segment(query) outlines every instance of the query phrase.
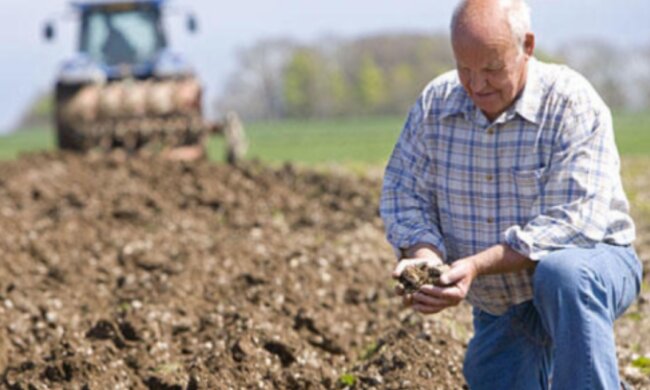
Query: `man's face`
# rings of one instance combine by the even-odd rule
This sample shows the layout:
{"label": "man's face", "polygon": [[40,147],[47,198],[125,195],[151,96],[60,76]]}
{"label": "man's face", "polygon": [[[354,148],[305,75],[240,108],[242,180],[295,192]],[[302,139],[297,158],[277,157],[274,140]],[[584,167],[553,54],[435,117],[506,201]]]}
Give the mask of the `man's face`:
{"label": "man's face", "polygon": [[462,31],[454,35],[452,44],[456,60],[458,73],[461,83],[474,103],[486,116],[490,120],[494,120],[512,104],[525,85],[527,72],[527,62],[533,49],[525,46],[524,50],[519,50],[512,35],[509,31],[493,33],[478,37],[472,34],[467,34]]}

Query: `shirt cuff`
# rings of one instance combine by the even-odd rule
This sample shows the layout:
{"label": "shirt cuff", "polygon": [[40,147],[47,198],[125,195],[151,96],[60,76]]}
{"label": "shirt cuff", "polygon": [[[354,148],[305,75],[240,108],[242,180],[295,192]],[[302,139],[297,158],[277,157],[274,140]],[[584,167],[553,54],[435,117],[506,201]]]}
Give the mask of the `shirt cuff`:
{"label": "shirt cuff", "polygon": [[504,240],[507,245],[517,252],[533,261],[538,261],[551,252],[549,250],[541,248],[535,244],[535,239],[531,233],[526,231],[519,226],[513,226],[504,231]]}
{"label": "shirt cuff", "polygon": [[447,259],[447,255],[444,243],[441,237],[428,230],[421,230],[407,236],[398,237],[394,236],[389,236],[389,241],[392,245],[395,254],[398,259],[401,258],[403,248],[406,249],[418,244],[429,244],[435,247],[441,253],[443,262]]}

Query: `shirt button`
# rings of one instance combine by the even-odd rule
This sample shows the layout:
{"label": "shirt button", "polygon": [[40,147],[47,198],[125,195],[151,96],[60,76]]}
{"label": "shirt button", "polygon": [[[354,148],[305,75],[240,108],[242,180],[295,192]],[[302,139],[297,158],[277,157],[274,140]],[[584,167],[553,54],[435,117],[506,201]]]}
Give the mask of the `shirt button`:
{"label": "shirt button", "polygon": [[492,217],[488,217],[487,219],[487,223],[491,224],[494,223],[494,218]]}
{"label": "shirt button", "polygon": [[494,128],[491,127],[487,129],[487,134],[492,135],[494,134]]}
{"label": "shirt button", "polygon": [[489,182],[493,181],[494,178],[493,175],[487,175],[486,178],[487,181]]}

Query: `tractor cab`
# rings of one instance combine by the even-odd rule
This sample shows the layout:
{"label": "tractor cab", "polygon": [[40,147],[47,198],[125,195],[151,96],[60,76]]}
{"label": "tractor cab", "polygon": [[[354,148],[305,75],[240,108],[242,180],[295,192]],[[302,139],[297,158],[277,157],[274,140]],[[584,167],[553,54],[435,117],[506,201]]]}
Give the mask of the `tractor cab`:
{"label": "tractor cab", "polygon": [[132,65],[151,63],[159,52],[166,47],[166,40],[161,24],[160,11],[154,4],[140,3],[118,4],[87,7],[82,11],[79,49],[97,63],[107,66]]}
{"label": "tractor cab", "polygon": [[[163,18],[167,0],[84,0],[70,3],[79,23],[77,53],[62,66],[60,77],[61,81],[69,81],[76,83],[82,79],[104,78],[108,80],[118,80],[126,78],[147,79],[154,77],[164,78],[194,73],[190,65],[180,56],[169,50]],[[52,22],[47,22],[44,27],[43,34],[46,40],[52,41],[57,33]],[[197,23],[193,14],[187,14],[187,29],[192,33],[197,32]]]}
{"label": "tractor cab", "polygon": [[79,52],[91,61],[102,68],[109,79],[120,78],[126,73],[132,76],[142,78],[151,77],[155,66],[167,46],[166,36],[162,23],[162,0],[150,0],[148,1],[99,2],[85,2],[73,3],[80,16]]}

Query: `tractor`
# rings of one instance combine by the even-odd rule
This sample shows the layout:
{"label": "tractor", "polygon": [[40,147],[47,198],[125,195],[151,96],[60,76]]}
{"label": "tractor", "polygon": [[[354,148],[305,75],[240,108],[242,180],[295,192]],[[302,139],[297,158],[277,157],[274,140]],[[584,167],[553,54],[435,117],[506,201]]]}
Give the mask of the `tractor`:
{"label": "tractor", "polygon": [[[70,4],[79,21],[78,51],[74,56],[63,63],[56,79],[54,120],[57,144],[60,149],[82,152],[96,149],[108,151],[120,147],[132,153],[146,149],[185,159],[204,156],[206,141],[210,134],[221,133],[226,139],[226,155],[229,162],[235,162],[245,151],[245,138],[241,124],[236,114],[230,113],[220,123],[209,123],[204,117],[202,107],[202,87],[192,67],[184,58],[170,50],[163,21],[167,0],[86,0]],[[48,41],[55,37],[53,22],[47,22],[43,34]],[[187,17],[187,27],[190,32],[197,31],[197,23],[193,14]]]}

